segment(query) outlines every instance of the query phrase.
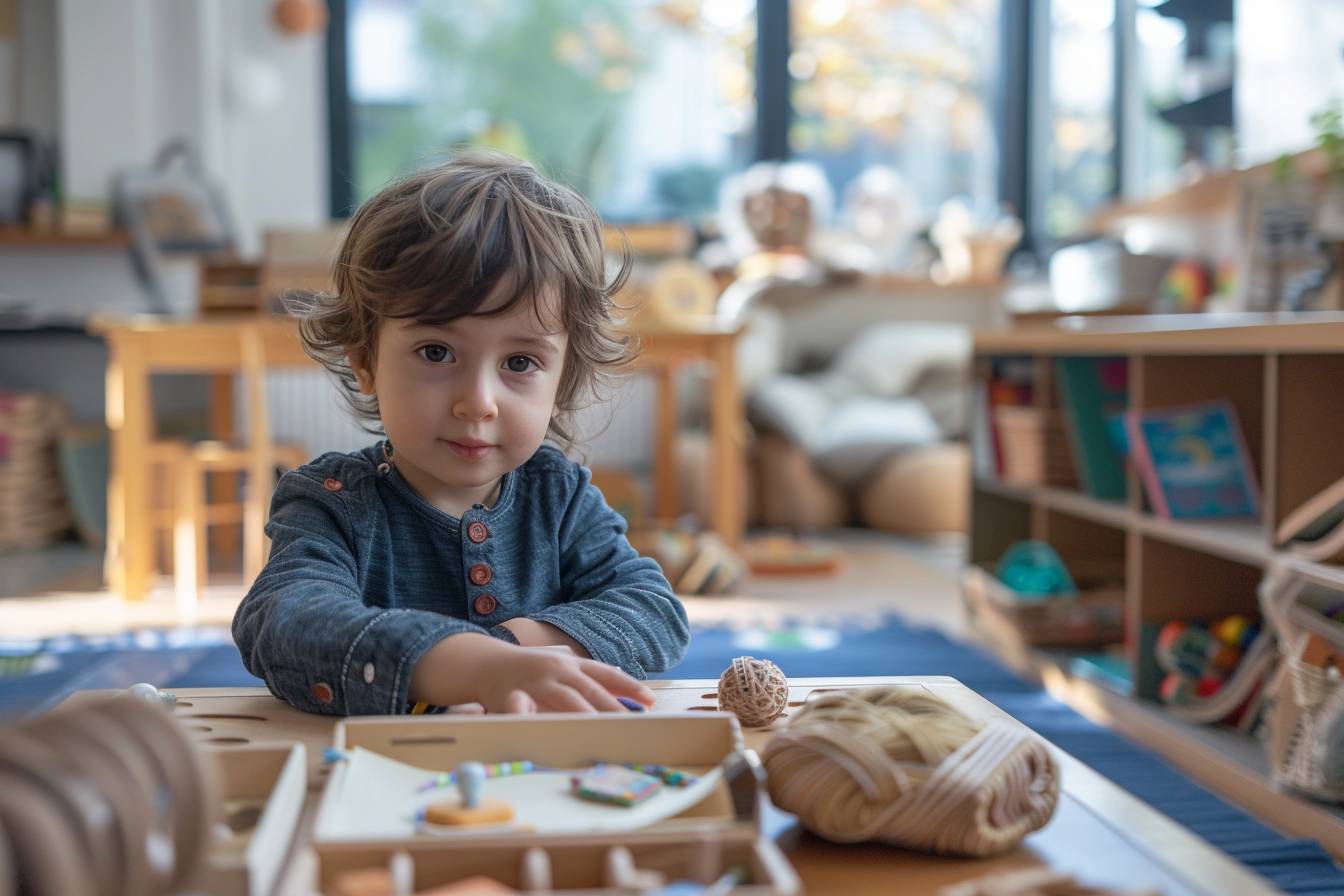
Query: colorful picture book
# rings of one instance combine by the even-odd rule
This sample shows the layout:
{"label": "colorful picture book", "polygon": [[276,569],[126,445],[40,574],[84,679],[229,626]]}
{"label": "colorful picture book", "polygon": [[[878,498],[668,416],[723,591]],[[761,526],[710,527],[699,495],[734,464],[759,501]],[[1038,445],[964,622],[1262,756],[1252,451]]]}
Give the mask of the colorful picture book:
{"label": "colorful picture book", "polygon": [[1055,360],[1055,376],[1059,390],[1059,398],[1075,466],[1084,488],[1091,496],[1099,499],[1121,501],[1126,496],[1124,418],[1128,403],[1128,361],[1124,358],[1068,357]]}
{"label": "colorful picture book", "polygon": [[1166,519],[1253,517],[1258,514],[1260,505],[1256,475],[1237,415],[1229,401],[1218,401],[1187,406],[1127,412],[1125,419],[1131,454],[1154,512]]}
{"label": "colorful picture book", "polygon": [[1276,531],[1276,540],[1279,545],[1307,559],[1323,562],[1344,562],[1344,477],[1333,483],[1287,514]]}

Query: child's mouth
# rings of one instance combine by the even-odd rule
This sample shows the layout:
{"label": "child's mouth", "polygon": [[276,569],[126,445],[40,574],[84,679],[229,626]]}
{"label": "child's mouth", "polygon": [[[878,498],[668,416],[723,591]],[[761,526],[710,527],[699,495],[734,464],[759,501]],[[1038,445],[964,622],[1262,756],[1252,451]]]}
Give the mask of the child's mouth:
{"label": "child's mouth", "polygon": [[466,444],[449,440],[445,440],[451,449],[461,457],[474,460],[486,457],[496,446],[488,444]]}

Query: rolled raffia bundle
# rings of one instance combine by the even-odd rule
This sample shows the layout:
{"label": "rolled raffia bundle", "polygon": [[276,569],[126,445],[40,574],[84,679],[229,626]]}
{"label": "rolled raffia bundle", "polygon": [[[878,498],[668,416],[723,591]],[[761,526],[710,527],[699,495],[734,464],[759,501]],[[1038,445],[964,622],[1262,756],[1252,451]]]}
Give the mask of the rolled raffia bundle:
{"label": "rolled raffia bundle", "polygon": [[857,691],[824,692],[813,698],[767,742],[763,756],[771,799],[779,808],[797,815],[807,828],[836,842],[878,841],[934,853],[982,857],[1007,852],[1049,821],[1058,800],[1059,771],[1045,744],[1028,730],[1009,722],[978,723],[925,691],[911,688],[880,687]]}
{"label": "rolled raffia bundle", "polygon": [[0,734],[0,894],[7,880],[17,884],[12,892],[41,896],[101,896],[105,894],[156,896],[179,892],[189,885],[212,835],[211,821],[215,805],[213,771],[182,729],[163,708],[126,694],[84,701],[7,727]]}

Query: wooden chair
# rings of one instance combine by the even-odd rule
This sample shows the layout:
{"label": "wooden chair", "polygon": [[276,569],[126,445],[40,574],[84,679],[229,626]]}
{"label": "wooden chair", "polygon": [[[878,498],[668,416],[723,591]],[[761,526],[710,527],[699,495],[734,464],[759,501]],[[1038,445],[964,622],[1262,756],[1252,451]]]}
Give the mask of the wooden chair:
{"label": "wooden chair", "polygon": [[[256,325],[240,324],[238,333],[242,360],[241,370],[248,418],[247,436],[241,443],[160,441],[154,445],[149,461],[161,470],[170,498],[171,550],[175,594],[179,609],[192,610],[207,579],[208,529],[212,526],[242,523],[242,567],[244,582],[250,582],[261,571],[269,546],[264,531],[270,498],[278,471],[295,468],[308,460],[302,446],[272,442],[265,388],[266,366],[261,332]],[[242,502],[208,503],[206,481],[211,473],[242,474],[243,496]]]}

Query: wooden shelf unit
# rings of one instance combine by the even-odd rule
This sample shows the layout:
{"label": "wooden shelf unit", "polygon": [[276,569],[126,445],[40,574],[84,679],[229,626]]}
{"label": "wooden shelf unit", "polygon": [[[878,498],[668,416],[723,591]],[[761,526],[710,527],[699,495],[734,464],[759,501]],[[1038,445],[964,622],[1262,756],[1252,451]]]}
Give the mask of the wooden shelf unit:
{"label": "wooden shelf unit", "polygon": [[[1029,537],[1051,542],[1065,560],[1097,551],[1104,559],[1122,549],[1125,573],[1126,629],[1125,652],[1134,695],[1108,697],[1098,715],[1108,717],[1227,797],[1239,801],[1279,829],[1319,839],[1334,855],[1344,859],[1344,817],[1331,809],[1274,789],[1268,780],[1265,760],[1252,761],[1260,746],[1231,732],[1195,737],[1197,727],[1170,717],[1155,700],[1160,675],[1148,644],[1165,621],[1243,613],[1259,619],[1256,588],[1269,566],[1287,566],[1315,583],[1344,592],[1344,567],[1313,563],[1289,555],[1273,546],[1273,533],[1286,514],[1344,474],[1344,403],[1337,397],[1344,382],[1344,317],[1334,313],[1305,316],[1258,315],[1115,318],[978,335],[975,345],[977,378],[986,377],[994,359],[1028,359],[1034,375],[1033,404],[1043,411],[1058,405],[1052,362],[1061,357],[1124,357],[1129,363],[1129,408],[1144,410],[1225,398],[1235,406],[1260,486],[1262,507],[1258,520],[1168,521],[1151,512],[1135,470],[1128,470],[1124,501],[1096,500],[1081,489],[1011,484],[979,472],[973,480],[968,563],[992,565],[1010,544]],[[1073,677],[1056,656],[1016,643],[991,644],[1020,669],[1056,679],[1057,695],[1101,706],[1097,685]],[[1216,761],[1207,761],[1220,744],[1242,744]]]}

